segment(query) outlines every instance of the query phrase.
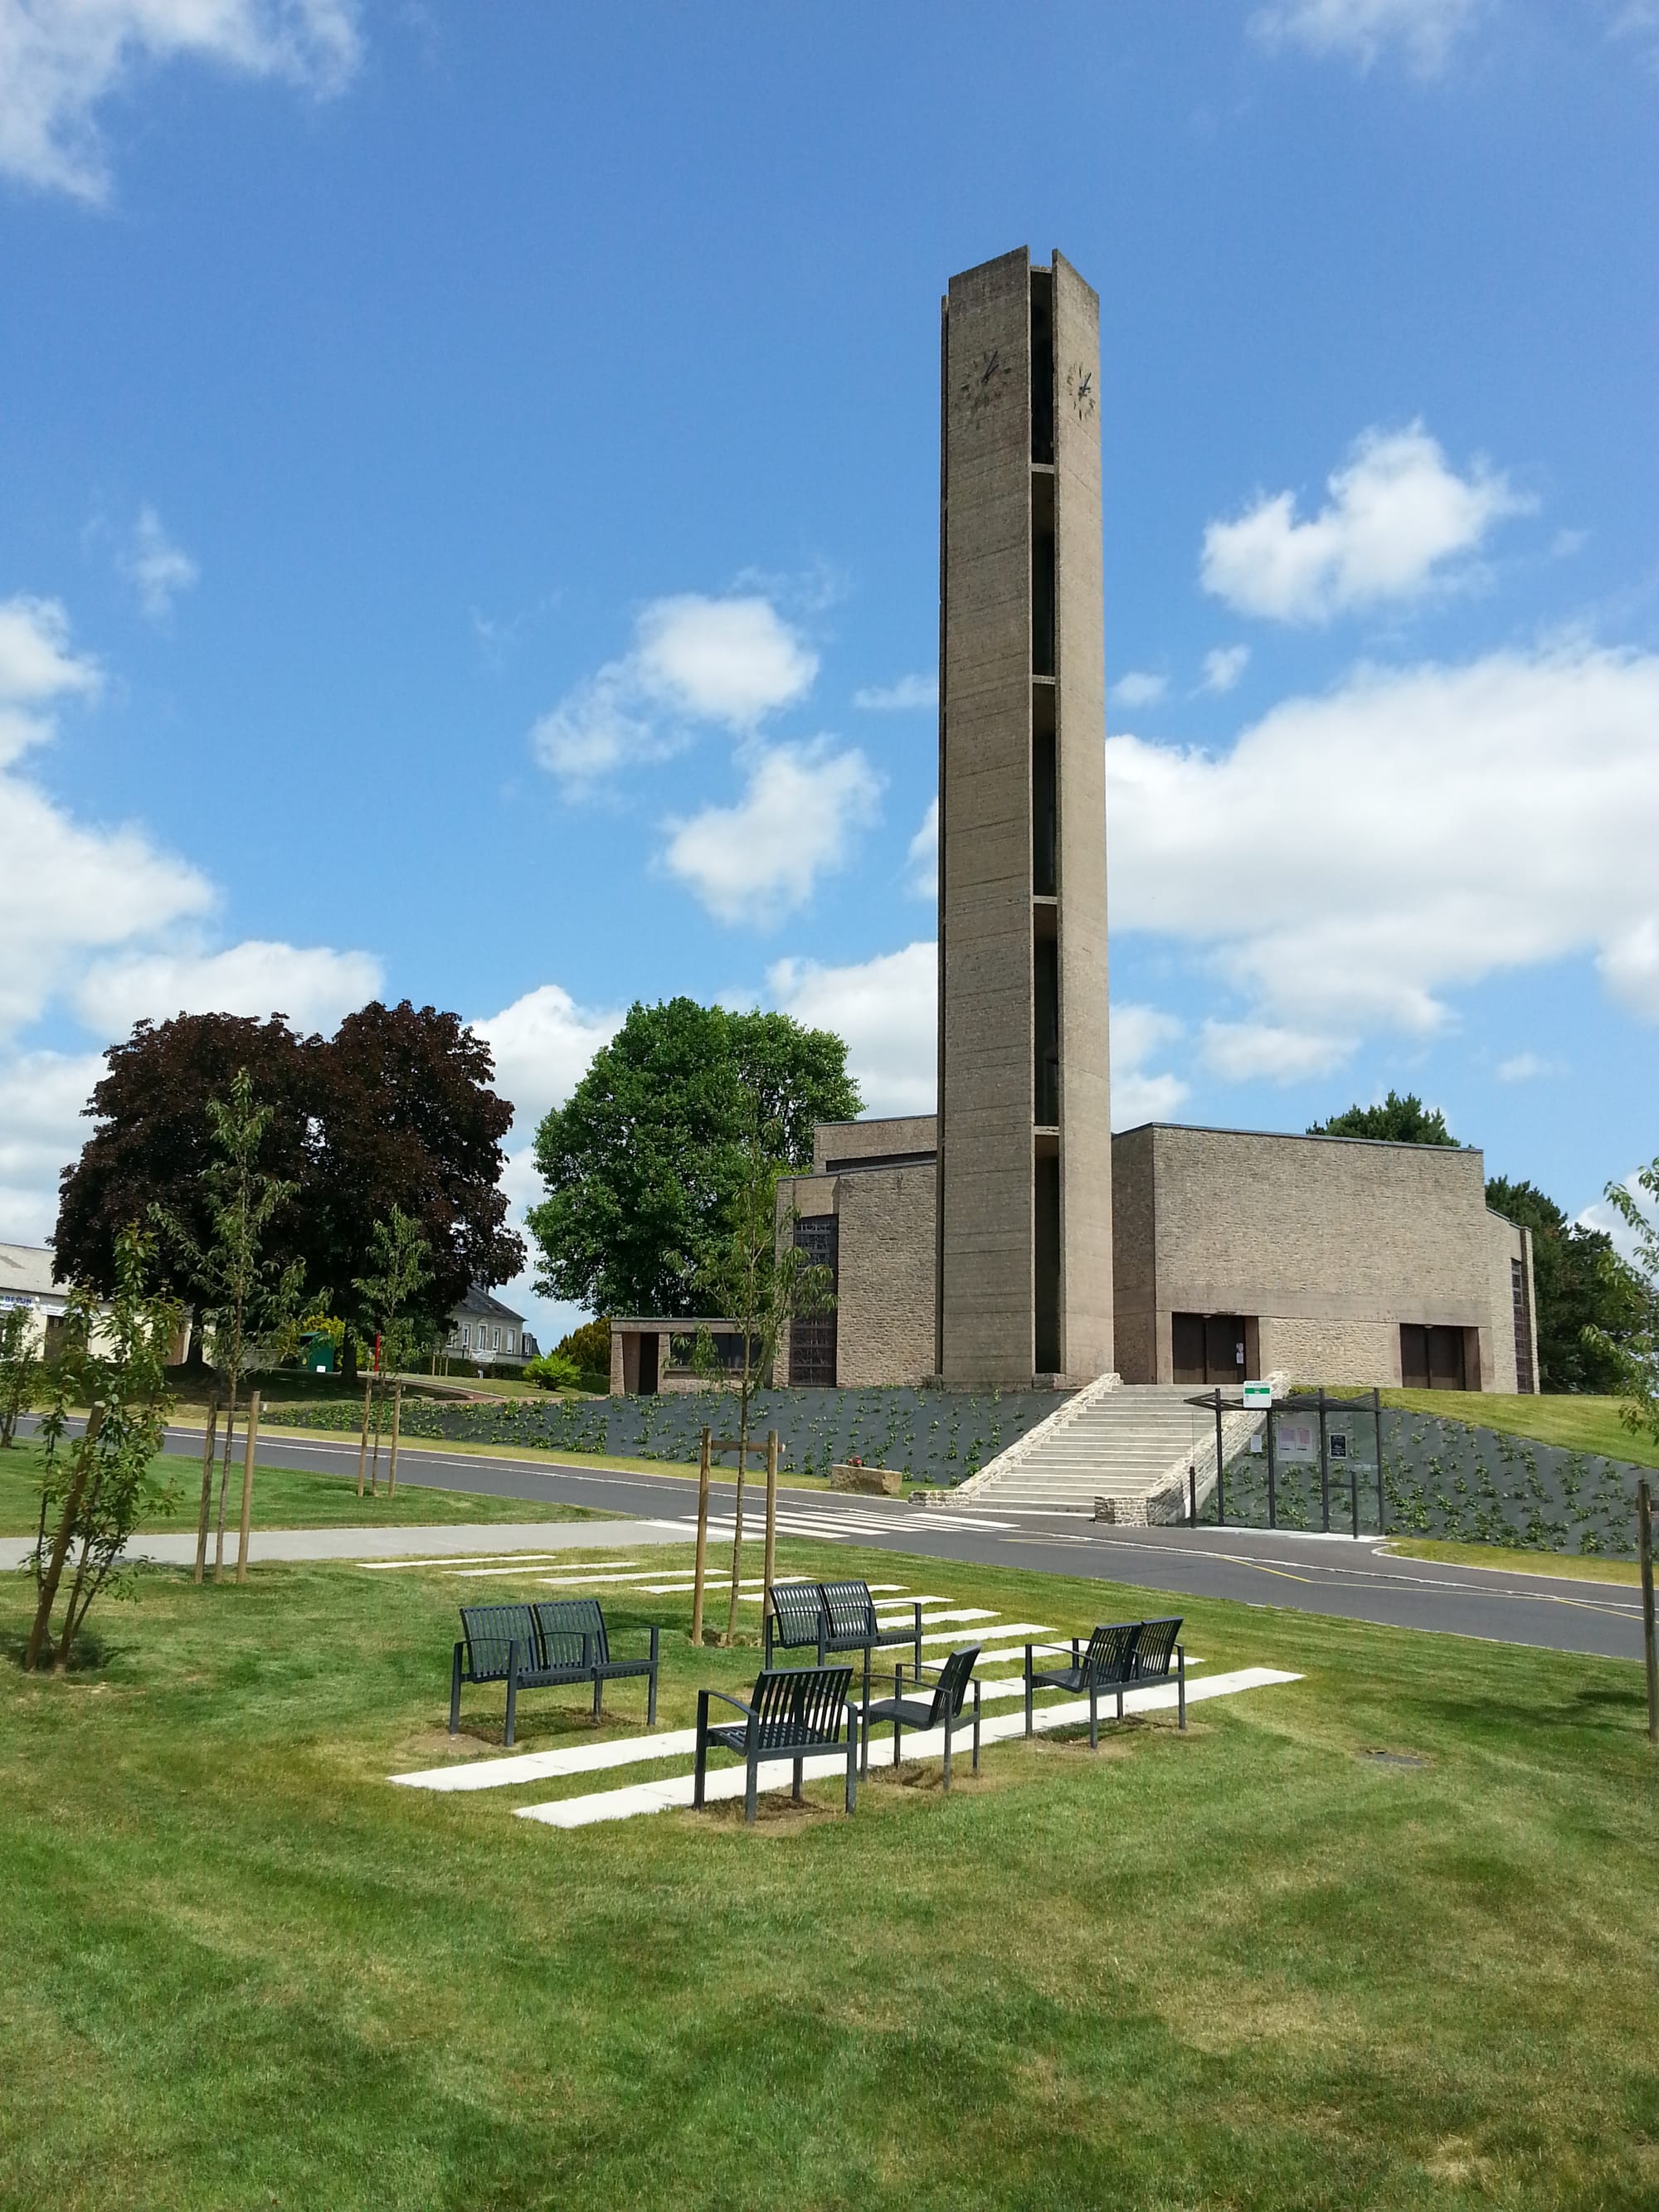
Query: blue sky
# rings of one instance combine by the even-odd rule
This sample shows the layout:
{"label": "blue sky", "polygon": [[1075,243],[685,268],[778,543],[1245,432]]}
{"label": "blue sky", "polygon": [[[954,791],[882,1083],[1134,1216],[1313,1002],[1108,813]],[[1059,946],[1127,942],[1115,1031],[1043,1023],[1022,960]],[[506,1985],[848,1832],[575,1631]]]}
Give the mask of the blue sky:
{"label": "blue sky", "polygon": [[454,1007],[488,1030],[516,1104],[514,1202],[535,1194],[524,1145],[630,1000],[681,992],[781,1005],[842,1029],[874,1109],[931,1104],[933,915],[927,895],[937,612],[937,299],[951,272],[1020,243],[1062,250],[1101,291],[1115,1115],[1290,1128],[1394,1085],[1424,1092],[1498,1172],[1532,1177],[1575,1212],[1659,1148],[1659,480],[1654,431],[1659,9],[1617,0],[1311,0],[892,9],[351,6],[347,0],[0,0],[0,1237],[42,1237],[101,1048],[140,1015],[222,1005],[323,1026],[374,991]]}

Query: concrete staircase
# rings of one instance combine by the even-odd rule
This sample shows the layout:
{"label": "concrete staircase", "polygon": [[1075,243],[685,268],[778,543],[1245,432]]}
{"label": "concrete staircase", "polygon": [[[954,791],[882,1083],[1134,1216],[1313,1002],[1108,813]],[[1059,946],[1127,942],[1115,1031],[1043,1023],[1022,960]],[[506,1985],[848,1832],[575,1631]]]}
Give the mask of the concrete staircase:
{"label": "concrete staircase", "polygon": [[[1187,1404],[1196,1386],[1124,1385],[1114,1382],[1109,1387],[1094,1386],[1070,1418],[1061,1417],[1020,1455],[1005,1455],[952,1494],[992,1510],[1065,1510],[1094,1515],[1097,1500],[1111,1500],[1115,1520],[1133,1523],[1156,1519],[1173,1519],[1185,1514],[1185,1468],[1190,1461],[1197,1465],[1200,1504],[1213,1486],[1214,1417]],[[1243,1446],[1261,1416],[1231,1415],[1226,1421],[1225,1446],[1230,1455]],[[1169,1494],[1178,1483],[1182,1487],[1178,1502]]]}

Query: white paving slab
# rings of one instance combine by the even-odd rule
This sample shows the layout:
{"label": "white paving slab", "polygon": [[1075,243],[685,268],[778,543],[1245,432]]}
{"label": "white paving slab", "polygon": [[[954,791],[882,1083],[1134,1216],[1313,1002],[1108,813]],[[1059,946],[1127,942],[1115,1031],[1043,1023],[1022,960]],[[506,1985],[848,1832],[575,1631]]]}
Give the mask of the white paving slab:
{"label": "white paving slab", "polygon": [[[569,1829],[692,1806],[694,1776],[686,1774],[516,1809],[516,1816],[558,1828]],[[1188,1705],[1298,1680],[1300,1675],[1267,1668],[1246,1668],[1187,1686]],[[744,1768],[739,1763],[707,1774],[705,1798],[717,1802],[742,1797],[745,1784]],[[1088,1721],[1087,1699],[1038,1709],[1033,1725],[1042,1733]],[[1178,1698],[1174,1685],[1128,1692],[1125,1699],[1126,1714],[1175,1710]],[[1024,1735],[1024,1712],[991,1717],[981,1724],[982,1745]],[[845,1751],[811,1756],[802,1762],[805,1779],[824,1779],[845,1775]],[[943,1759],[943,1729],[906,1737],[903,1747],[909,1759]],[[760,1787],[769,1794],[792,1786],[792,1760],[762,1761]],[[971,1729],[953,1741],[953,1756],[966,1761],[971,1755]]]}

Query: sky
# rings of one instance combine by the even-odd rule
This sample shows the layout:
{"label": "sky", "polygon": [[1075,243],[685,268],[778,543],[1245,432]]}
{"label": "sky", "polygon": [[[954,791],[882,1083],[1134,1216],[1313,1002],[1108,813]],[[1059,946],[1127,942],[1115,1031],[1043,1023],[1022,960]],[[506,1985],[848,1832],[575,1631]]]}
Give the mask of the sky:
{"label": "sky", "polygon": [[[325,1030],[373,994],[456,1009],[489,1039],[515,1117],[507,1181],[515,1212],[538,1194],[529,1141],[631,1004],[677,994],[781,1007],[842,1033],[870,1111],[933,1106],[939,298],[951,273],[1019,246],[1063,252],[1101,294],[1114,1116],[1291,1130],[1393,1088],[1419,1091],[1498,1174],[1533,1180],[1576,1216],[1659,1151],[1659,468],[1655,440],[1659,0],[1139,0],[818,9],[307,0],[0,0],[0,1240],[44,1240],[104,1049],[138,1018],[220,1007]],[[503,1291],[551,1339],[572,1319],[523,1278]]]}

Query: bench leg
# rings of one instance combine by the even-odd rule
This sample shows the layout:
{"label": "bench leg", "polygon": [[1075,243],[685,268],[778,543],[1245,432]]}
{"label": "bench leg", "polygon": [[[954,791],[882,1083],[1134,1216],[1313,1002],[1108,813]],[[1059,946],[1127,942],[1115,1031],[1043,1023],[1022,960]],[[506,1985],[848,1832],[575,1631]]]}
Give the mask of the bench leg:
{"label": "bench leg", "polygon": [[698,1694],[696,1724],[696,1738],[694,1773],[693,1809],[702,1809],[705,1801],[705,1783],[708,1750],[707,1735],[708,1705],[708,1692],[701,1690]]}
{"label": "bench leg", "polygon": [[804,1758],[799,1755],[793,1760],[793,1771],[792,1802],[799,1806],[804,1802],[803,1790]]}
{"label": "bench leg", "polygon": [[952,1716],[947,1708],[944,1723],[943,1790],[948,1794],[951,1784],[952,1740]]}
{"label": "bench leg", "polygon": [[1090,1711],[1090,1746],[1091,1750],[1098,1748],[1097,1688],[1091,1676],[1089,1692]]}
{"label": "bench leg", "polygon": [[596,1672],[594,1685],[593,1706],[593,1716],[596,1720],[602,1717],[602,1705],[604,1677],[602,1674]]}
{"label": "bench leg", "polygon": [[[866,1644],[864,1656],[862,1711],[867,1711],[871,1699],[872,1680],[872,1647]],[[867,1774],[867,1741],[861,1755],[866,1762],[865,1771]]]}
{"label": "bench leg", "polygon": [[1121,1724],[1124,1717],[1123,1699],[1123,1690],[1121,1685],[1117,1689],[1116,1705],[1116,1718]]}
{"label": "bench leg", "polygon": [[974,1685],[974,1710],[972,1771],[976,1776],[980,1770],[981,1711],[981,1685],[976,1677]]}
{"label": "bench leg", "polygon": [[518,1681],[517,1644],[509,1644],[509,1662],[507,1688],[504,1747],[511,1747],[514,1742],[516,1704]]}
{"label": "bench leg", "polygon": [[647,1724],[648,1728],[654,1727],[657,1716],[657,1705],[659,1628],[654,1625],[650,1631],[650,1669],[648,1680]]}
{"label": "bench leg", "polygon": [[454,1648],[453,1662],[449,1721],[449,1732],[452,1736],[459,1733],[463,1645],[458,1642]]}
{"label": "bench leg", "polygon": [[914,1659],[916,1679],[919,1686],[921,1679],[922,1655],[922,1618],[921,1603],[916,1602],[914,1608]]}
{"label": "bench leg", "polygon": [[1186,1713],[1186,1688],[1184,1647],[1177,1647],[1178,1672],[1177,1682],[1178,1694],[1178,1724],[1181,1730],[1184,1731],[1187,1726]]}
{"label": "bench leg", "polygon": [[1033,1647],[1028,1644],[1025,1647],[1024,1702],[1025,1735],[1029,1740],[1034,1734],[1033,1702]]}
{"label": "bench leg", "polygon": [[757,1790],[758,1747],[751,1736],[747,1754],[744,1805],[745,1825],[754,1825],[757,1820]]}
{"label": "bench leg", "polygon": [[892,1765],[896,1768],[901,1764],[901,1751],[902,1723],[896,1714],[893,1724],[893,1747]]}
{"label": "bench leg", "polygon": [[848,1718],[848,1755],[845,1799],[845,1810],[850,1815],[856,1810],[858,1775],[860,1757],[866,1755],[860,1748],[858,1718],[849,1708]]}

